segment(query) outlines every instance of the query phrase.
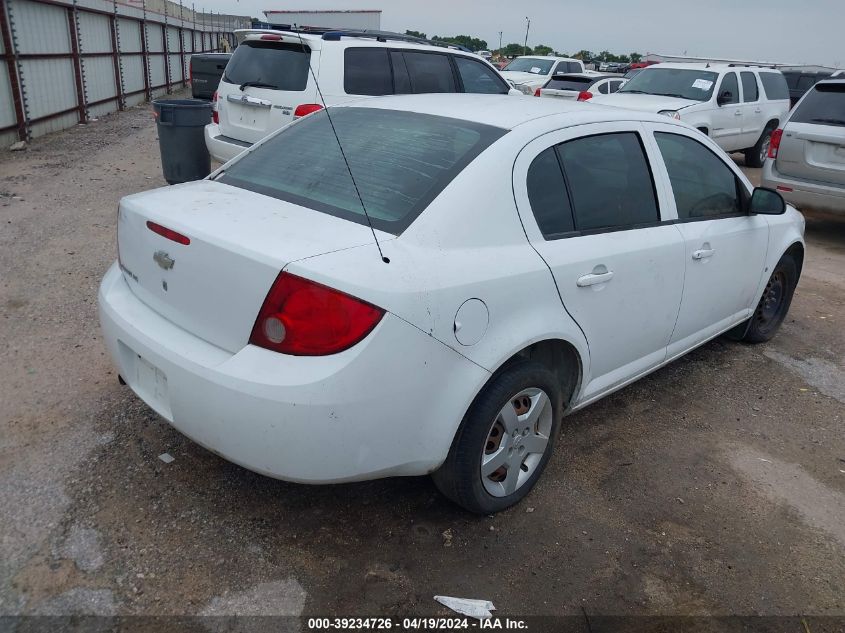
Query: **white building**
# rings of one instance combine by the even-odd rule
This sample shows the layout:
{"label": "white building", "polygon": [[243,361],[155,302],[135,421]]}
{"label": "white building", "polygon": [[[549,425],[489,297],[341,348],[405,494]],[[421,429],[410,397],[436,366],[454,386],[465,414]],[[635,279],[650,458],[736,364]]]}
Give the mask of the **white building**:
{"label": "white building", "polygon": [[312,27],[327,28],[381,30],[381,10],[304,10],[300,11],[280,10],[267,10],[263,12],[271,24],[297,25],[299,27]]}

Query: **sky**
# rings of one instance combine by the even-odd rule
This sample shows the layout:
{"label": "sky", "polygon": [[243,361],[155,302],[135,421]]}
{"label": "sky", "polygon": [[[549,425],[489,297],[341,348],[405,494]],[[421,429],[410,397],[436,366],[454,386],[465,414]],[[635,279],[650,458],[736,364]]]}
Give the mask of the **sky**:
{"label": "sky", "polygon": [[845,0],[495,0],[290,0],[194,0],[198,8],[263,18],[263,10],[364,9],[382,9],[382,29],[403,32],[407,29],[421,31],[431,36],[471,35],[486,40],[491,48],[498,47],[499,31],[503,31],[503,43],[524,42],[526,17],[531,19],[529,45],[545,44],[557,50],[572,53],[585,49],[597,52],[605,50],[618,54],[633,52],[675,54],[785,63],[845,66]]}

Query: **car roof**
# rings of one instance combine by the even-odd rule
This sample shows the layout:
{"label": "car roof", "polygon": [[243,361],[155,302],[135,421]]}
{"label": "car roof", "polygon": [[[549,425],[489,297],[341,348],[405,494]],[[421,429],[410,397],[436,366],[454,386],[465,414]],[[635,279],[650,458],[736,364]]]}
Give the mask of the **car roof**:
{"label": "car roof", "polygon": [[557,99],[540,99],[510,95],[492,95],[461,93],[439,93],[431,94],[400,95],[368,98],[345,103],[335,107],[354,107],[387,109],[439,116],[464,120],[505,129],[513,129],[523,124],[554,115],[571,115],[574,123],[581,124],[617,120],[628,120],[666,122],[666,116],[645,112],[572,101],[564,103]]}
{"label": "car roof", "polygon": [[524,56],[519,56],[513,59],[530,59],[545,60],[566,61],[570,61],[579,62],[582,61],[574,58],[562,57],[551,56],[529,55],[522,55]]}

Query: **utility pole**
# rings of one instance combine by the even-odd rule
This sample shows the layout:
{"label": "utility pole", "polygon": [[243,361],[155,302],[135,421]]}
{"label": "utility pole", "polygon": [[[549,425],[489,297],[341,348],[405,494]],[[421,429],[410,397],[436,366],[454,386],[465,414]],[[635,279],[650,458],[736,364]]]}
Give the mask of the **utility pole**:
{"label": "utility pole", "polygon": [[502,44],[502,41],[503,31],[499,31],[499,49],[498,49],[501,55]]}
{"label": "utility pole", "polygon": [[525,17],[527,23],[526,27],[526,31],[524,45],[524,55],[528,55],[527,46],[527,42],[529,33],[530,25],[530,18],[526,16],[526,19]]}

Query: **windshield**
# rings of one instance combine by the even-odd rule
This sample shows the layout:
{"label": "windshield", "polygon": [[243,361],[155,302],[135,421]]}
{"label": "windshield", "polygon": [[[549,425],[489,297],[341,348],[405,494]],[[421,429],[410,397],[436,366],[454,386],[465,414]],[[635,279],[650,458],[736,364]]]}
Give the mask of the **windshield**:
{"label": "windshield", "polygon": [[236,49],[226,67],[223,81],[241,86],[247,85],[289,91],[303,91],[306,87],[309,73],[310,49],[297,44],[292,45],[263,41],[245,41]]}
{"label": "windshield", "polygon": [[[331,122],[323,109],[287,127],[228,167],[218,181],[364,224],[368,223],[355,189],[357,185],[374,228],[400,234],[474,158],[507,131],[502,129],[468,121],[410,112],[356,107],[331,108]],[[333,123],[343,148],[342,154],[330,124]],[[354,177],[354,184],[347,169],[344,155]]]}
{"label": "windshield", "polygon": [[635,76],[619,90],[619,93],[640,93],[681,98],[699,101],[706,101],[711,98],[718,75],[714,72],[684,69],[668,68],[650,68],[642,71]]}
{"label": "windshield", "polygon": [[542,75],[548,74],[551,70],[554,64],[554,59],[547,59],[527,58],[517,58],[510,62],[503,70],[508,71],[524,72],[533,74]]}

